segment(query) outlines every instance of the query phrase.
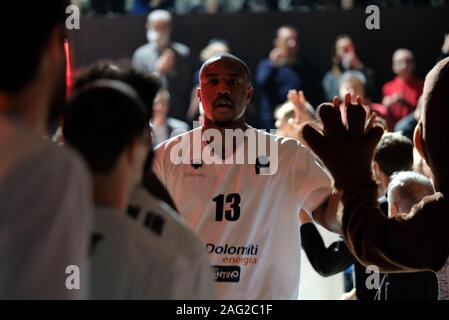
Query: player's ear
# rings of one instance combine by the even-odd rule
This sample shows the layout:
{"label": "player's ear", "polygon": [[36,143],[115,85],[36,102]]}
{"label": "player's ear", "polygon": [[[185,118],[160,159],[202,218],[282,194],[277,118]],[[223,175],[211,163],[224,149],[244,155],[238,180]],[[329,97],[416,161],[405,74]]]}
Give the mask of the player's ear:
{"label": "player's ear", "polygon": [[372,166],[373,174],[374,172],[374,176],[378,181],[380,178],[380,167],[377,161],[373,160]]}
{"label": "player's ear", "polygon": [[133,163],[137,158],[139,150],[139,146],[140,142],[138,138],[137,138],[127,145],[124,152],[125,152],[125,156],[128,163]]}
{"label": "player's ear", "polygon": [[422,123],[423,122],[419,121],[415,128],[413,138],[415,147],[422,158],[423,159],[427,162],[426,153],[425,155],[424,148],[425,148],[424,143],[426,142],[424,142],[422,134],[423,134],[422,129]]}
{"label": "player's ear", "polygon": [[252,85],[250,84],[249,83],[247,91],[247,95],[246,102],[249,103],[250,103],[253,96],[254,90]]}
{"label": "player's ear", "polygon": [[201,90],[199,86],[197,88],[197,96],[199,101],[201,102]]}
{"label": "player's ear", "polygon": [[396,203],[394,202],[391,203],[391,204],[389,217],[393,217],[398,214],[398,207]]}

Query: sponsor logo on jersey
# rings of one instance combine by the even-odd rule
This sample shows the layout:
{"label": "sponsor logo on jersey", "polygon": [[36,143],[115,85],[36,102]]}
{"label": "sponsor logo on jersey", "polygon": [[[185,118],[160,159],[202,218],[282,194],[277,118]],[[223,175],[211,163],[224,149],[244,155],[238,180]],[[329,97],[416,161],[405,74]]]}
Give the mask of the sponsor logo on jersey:
{"label": "sponsor logo on jersey", "polygon": [[226,254],[232,255],[236,254],[237,255],[251,255],[256,256],[257,254],[258,249],[258,245],[253,245],[253,244],[245,246],[229,246],[228,244],[222,245],[216,245],[211,243],[207,243],[206,245],[206,249],[208,254],[214,253],[218,255],[228,255]]}
{"label": "sponsor logo on jersey", "polygon": [[240,277],[241,269],[239,266],[225,266],[213,265],[214,271],[215,281],[218,282],[238,282],[240,281]]}
{"label": "sponsor logo on jersey", "polygon": [[192,160],[191,165],[195,170],[197,170],[203,166],[203,164],[201,160],[201,159],[199,160]]}
{"label": "sponsor logo on jersey", "polygon": [[257,256],[259,249],[258,245],[253,244],[244,246],[231,246],[227,244],[223,245],[217,245],[210,243],[206,243],[206,249],[208,254],[213,254],[217,255],[222,263],[228,265],[230,264],[235,265],[241,265],[245,266],[253,264],[257,264]]}
{"label": "sponsor logo on jersey", "polygon": [[206,177],[205,173],[196,172],[190,173],[192,172],[184,172],[184,173],[183,177],[185,178],[192,177],[196,177],[205,178]]}

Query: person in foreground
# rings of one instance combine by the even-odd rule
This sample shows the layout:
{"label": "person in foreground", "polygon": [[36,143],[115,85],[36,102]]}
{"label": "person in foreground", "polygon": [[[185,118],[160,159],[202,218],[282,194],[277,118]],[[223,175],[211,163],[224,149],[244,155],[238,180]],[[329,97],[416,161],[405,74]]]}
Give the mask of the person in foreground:
{"label": "person in foreground", "polygon": [[385,272],[430,270],[437,273],[440,299],[449,299],[449,205],[448,201],[449,181],[449,173],[447,167],[449,160],[447,149],[449,134],[449,127],[446,122],[449,117],[449,57],[438,63],[427,75],[424,87],[424,111],[415,131],[414,140],[416,148],[429,165],[434,176],[434,182],[437,193],[424,199],[412,209],[410,214],[388,219],[380,210],[377,200],[377,187],[372,177],[371,164],[375,147],[383,132],[382,128],[373,125],[373,116],[368,119],[359,99],[357,104],[352,104],[350,95],[345,96],[346,126],[342,123],[338,99],[334,98],[333,104],[326,103],[321,105],[318,111],[324,127],[320,129],[311,124],[304,125],[302,135],[314,152],[319,156],[330,171],[334,178],[335,187],[343,192],[342,200],[344,207],[342,222],[343,232],[348,245],[358,259],[367,265],[375,265]]}

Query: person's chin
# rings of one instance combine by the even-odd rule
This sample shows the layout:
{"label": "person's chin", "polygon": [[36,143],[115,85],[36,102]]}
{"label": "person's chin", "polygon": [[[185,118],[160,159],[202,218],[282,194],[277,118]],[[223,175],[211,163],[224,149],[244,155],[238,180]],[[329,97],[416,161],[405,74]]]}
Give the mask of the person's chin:
{"label": "person's chin", "polygon": [[234,121],[230,118],[215,118],[214,121],[215,124],[220,127],[228,127],[232,125]]}

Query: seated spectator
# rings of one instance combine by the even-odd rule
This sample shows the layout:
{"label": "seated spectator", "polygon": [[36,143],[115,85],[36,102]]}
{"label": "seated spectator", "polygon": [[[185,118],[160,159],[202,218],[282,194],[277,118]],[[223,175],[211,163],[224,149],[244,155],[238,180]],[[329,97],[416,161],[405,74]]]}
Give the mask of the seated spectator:
{"label": "seated spectator", "polygon": [[412,170],[413,162],[413,144],[411,140],[399,133],[390,133],[386,132],[382,137],[375,149],[373,163],[373,178],[381,185],[379,186],[380,192],[380,206],[384,213],[388,216],[388,207],[386,195],[387,188],[394,173],[398,171],[407,171]]}
{"label": "seated spectator", "polygon": [[153,142],[155,146],[165,141],[173,136],[173,134],[180,134],[186,132],[190,129],[188,124],[180,120],[173,118],[168,117],[168,112],[170,108],[170,95],[167,90],[163,89],[158,92],[155,98],[153,104],[153,115],[151,120],[151,124],[153,136]]}
{"label": "seated spectator", "polygon": [[339,95],[342,100],[348,92],[353,98],[353,103],[358,96],[363,97],[363,104],[369,107],[370,110],[374,112],[383,119],[385,119],[387,115],[387,111],[385,107],[381,104],[371,102],[369,98],[366,97],[366,92],[365,87],[367,83],[366,78],[362,72],[354,70],[347,71],[341,75],[340,80]]}
{"label": "seated spectator", "polygon": [[[381,286],[378,292],[378,300],[436,300],[438,297],[438,285],[436,277],[433,272],[425,271],[424,272],[404,273],[391,273],[385,274],[381,282]],[[389,218],[395,218],[400,215],[407,216],[413,206],[418,203],[425,197],[434,193],[434,189],[431,180],[417,173],[408,171],[409,172],[401,172],[394,174],[388,188],[388,196]]]}
{"label": "seated spectator", "polygon": [[369,97],[373,95],[374,73],[370,68],[366,67],[357,55],[353,41],[348,35],[339,35],[336,39],[332,48],[332,69],[326,73],[322,81],[322,85],[326,101],[331,101],[335,96],[339,96],[341,82],[340,78],[343,73],[350,70],[356,70],[362,72],[365,77],[366,96]]}
{"label": "seated spectator", "polygon": [[394,131],[399,132],[400,132],[407,137],[412,140],[413,140],[413,134],[419,119],[420,119],[422,110],[423,102],[422,96],[418,99],[418,103],[416,109],[407,116],[397,122],[394,128]]}
{"label": "seated spectator", "polygon": [[393,55],[393,71],[396,76],[394,79],[384,84],[382,91],[383,97],[383,103],[388,109],[387,122],[389,130],[393,130],[396,123],[400,120],[408,115],[415,110],[418,100],[422,93],[423,87],[423,81],[414,74],[415,66],[414,55],[409,49],[397,49]]}

